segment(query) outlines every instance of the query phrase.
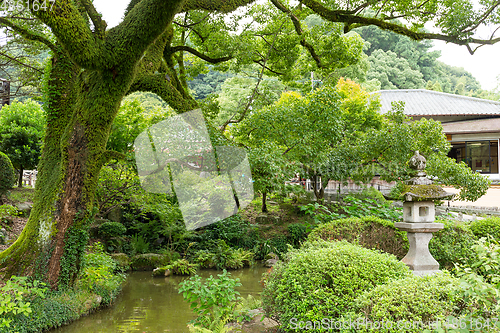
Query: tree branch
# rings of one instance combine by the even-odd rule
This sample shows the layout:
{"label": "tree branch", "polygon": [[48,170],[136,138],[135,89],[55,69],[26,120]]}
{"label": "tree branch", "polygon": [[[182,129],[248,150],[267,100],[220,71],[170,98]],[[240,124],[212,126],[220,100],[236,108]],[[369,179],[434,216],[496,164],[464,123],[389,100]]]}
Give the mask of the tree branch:
{"label": "tree branch", "polygon": [[303,47],[307,49],[314,61],[315,61],[318,68],[322,68],[324,67],[318,55],[315,51],[312,45],[307,42],[303,36],[303,32],[300,21],[292,12],[277,0],[270,0],[274,5],[277,8],[284,13],[289,16],[294,26],[295,30],[298,35],[302,37],[300,43]]}
{"label": "tree branch", "polygon": [[105,150],[100,156],[99,160],[99,164],[102,166],[109,162],[109,161],[113,159],[120,160],[125,160],[126,156],[125,154],[115,151],[109,150]]}
{"label": "tree branch", "polygon": [[335,22],[351,24],[368,25],[372,25],[377,26],[382,29],[392,31],[409,37],[415,40],[431,39],[440,40],[460,45],[465,45],[472,55],[474,51],[468,46],[471,44],[492,45],[500,41],[500,38],[481,39],[475,38],[466,38],[456,35],[446,35],[435,33],[416,32],[398,24],[371,17],[355,16],[357,15],[347,14],[342,11],[328,9],[318,1],[314,0],[302,0],[302,3],[325,19],[331,22]]}
{"label": "tree branch", "polygon": [[195,49],[188,46],[183,45],[179,45],[171,48],[171,52],[174,53],[184,51],[188,52],[210,63],[215,64],[222,62],[228,61],[234,58],[233,56],[230,56],[218,58],[212,58],[200,52]]}
{"label": "tree branch", "polygon": [[210,0],[187,0],[182,8],[182,13],[191,10],[205,10],[213,12],[228,13],[254,2],[256,0],[220,0],[216,1]]}
{"label": "tree branch", "polygon": [[[279,32],[278,30],[275,34],[274,39],[272,45],[269,47],[268,51],[267,56],[263,61],[263,66],[261,71],[256,85],[252,93],[252,95],[249,99],[245,108],[238,119],[236,120],[232,120],[236,114],[236,113],[227,121],[225,122],[221,128],[221,132],[224,132],[227,126],[231,123],[237,123],[241,122],[244,118],[257,94],[259,85],[262,80],[265,68],[265,65],[270,56],[272,49],[274,49],[274,45],[276,41]],[[281,25],[279,31],[283,26],[285,22],[285,20]]]}
{"label": "tree branch", "polygon": [[165,78],[165,74],[155,74],[151,75],[145,75],[136,79],[130,88],[127,94],[137,91],[149,91],[155,93],[160,97],[179,113],[190,111],[197,108],[198,106],[197,102],[189,96],[186,98]]}
{"label": "tree branch", "polygon": [[37,17],[44,23],[48,25],[75,63],[84,68],[94,69],[103,67],[103,59],[102,55],[108,55],[101,40],[96,40],[85,19],[75,5],[73,1],[67,0],[57,0],[51,10],[40,10],[36,11],[32,10],[33,15]]}
{"label": "tree branch", "polygon": [[266,63],[262,63],[262,62],[258,60],[255,60],[252,62],[256,63],[262,67],[270,72],[275,74],[278,75],[285,75],[285,73],[278,72],[274,70],[271,69],[264,64]]}
{"label": "tree branch", "polygon": [[53,51],[57,50],[56,49],[55,45],[46,38],[41,34],[34,32],[19,26],[8,20],[4,18],[0,17],[0,24],[2,24],[8,27],[9,27],[18,33],[23,37],[29,40],[36,41],[41,43],[45,45]]}
{"label": "tree branch", "polygon": [[190,28],[203,22],[210,14],[209,12],[208,14],[203,17],[200,21],[189,24],[182,24],[178,22],[174,21],[172,22],[175,24],[181,27],[186,28]]}
{"label": "tree branch", "polygon": [[39,69],[24,63],[15,58],[8,55],[0,51],[0,55],[5,57],[21,65],[34,70],[40,73],[43,73],[43,71]]}
{"label": "tree branch", "polygon": [[484,22],[493,11],[500,5],[500,1],[498,1],[488,9],[478,20],[474,25],[463,31],[464,32],[466,33],[471,32],[477,28],[480,24]]}
{"label": "tree branch", "polygon": [[93,23],[95,28],[95,32],[96,32],[98,38],[103,39],[104,37],[107,26],[107,23],[103,20],[102,19],[101,14],[98,13],[95,8],[93,4],[90,0],[81,0],[82,3],[86,11]]}

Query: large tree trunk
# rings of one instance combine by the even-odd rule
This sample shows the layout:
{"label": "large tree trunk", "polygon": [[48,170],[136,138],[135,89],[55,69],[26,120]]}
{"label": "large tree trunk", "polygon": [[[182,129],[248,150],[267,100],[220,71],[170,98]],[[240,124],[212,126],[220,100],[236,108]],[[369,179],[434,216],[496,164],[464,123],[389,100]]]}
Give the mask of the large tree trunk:
{"label": "large tree trunk", "polygon": [[62,51],[52,59],[52,69],[49,81],[49,88],[58,93],[53,95],[48,104],[48,124],[44,147],[38,168],[39,172],[35,192],[34,205],[26,226],[16,242],[4,252],[0,253],[0,269],[6,277],[13,275],[32,275],[48,282],[54,288],[71,285],[79,271],[81,257],[88,240],[88,226],[93,214],[92,210],[94,194],[97,184],[99,172],[108,155],[105,149],[112,121],[119,107],[121,100],[130,84],[119,80],[113,80],[113,72],[82,71]]}
{"label": "large tree trunk", "polygon": [[151,45],[163,34],[182,4],[183,0],[142,0],[133,7],[120,25],[104,33],[105,25],[93,11],[89,9],[96,31],[91,31],[81,13],[71,1],[58,1],[54,10],[34,12],[43,22],[50,26],[58,41],[52,48],[53,55],[46,93],[47,129],[42,154],[38,168],[38,178],[36,183],[34,203],[28,222],[18,239],[6,250],[0,253],[0,272],[4,278],[14,275],[30,275],[49,282],[52,288],[71,286],[79,272],[81,257],[88,239],[88,226],[94,215],[93,201],[101,166],[117,154],[105,150],[112,122],[117,113],[122,99],[130,88],[138,71],[145,67],[138,66]]}

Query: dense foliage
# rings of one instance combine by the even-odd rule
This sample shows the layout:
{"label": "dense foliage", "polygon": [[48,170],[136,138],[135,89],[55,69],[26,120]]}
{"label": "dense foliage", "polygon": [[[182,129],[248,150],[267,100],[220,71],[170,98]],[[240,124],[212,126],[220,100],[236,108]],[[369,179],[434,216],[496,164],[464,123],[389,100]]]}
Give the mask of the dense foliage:
{"label": "dense foliage", "polygon": [[39,104],[30,99],[23,103],[15,101],[10,105],[3,106],[0,112],[0,151],[4,152],[10,159],[13,165],[18,170],[18,186],[22,188],[22,175],[24,170],[36,169],[41,152],[41,148],[45,132],[45,114]]}
{"label": "dense foliage", "polygon": [[241,286],[239,279],[232,279],[226,270],[222,274],[218,274],[216,278],[212,275],[202,283],[201,277],[197,275],[189,279],[182,282],[179,286],[179,293],[182,293],[184,299],[190,303],[191,307],[197,316],[192,322],[199,326],[208,328],[211,327],[214,321],[226,321],[229,319],[241,319],[232,317],[236,304],[241,298],[235,288]]}
{"label": "dense foliage", "polygon": [[[379,323],[386,322],[385,327],[378,328],[377,332],[421,332],[428,327],[427,323],[435,323],[456,313],[457,308],[462,302],[456,292],[459,280],[448,273],[441,273],[432,276],[420,277],[413,276],[393,281],[376,287],[361,294],[356,300],[355,310],[356,314],[350,319],[365,322]],[[366,332],[371,331],[362,325],[355,332]],[[409,323],[406,328],[402,323]]]}
{"label": "dense foliage", "polygon": [[[0,289],[0,308],[14,311],[3,312],[0,322],[0,332],[5,333],[17,332],[22,333],[31,333],[40,332],[51,328],[58,327],[89,313],[103,305],[109,305],[115,298],[121,290],[121,284],[124,280],[124,276],[116,270],[116,263],[104,252],[101,245],[97,244],[89,248],[89,252],[84,257],[84,263],[82,272],[76,284],[76,288],[71,288],[59,291],[48,291],[45,285],[36,280],[32,281],[25,278],[14,278],[8,281],[6,285]],[[8,322],[8,326],[2,328],[2,323]],[[16,296],[11,299],[11,295]]]}
{"label": "dense foliage", "polygon": [[16,181],[15,171],[11,162],[7,155],[0,151],[0,195],[4,194],[13,187]]}
{"label": "dense foliage", "polygon": [[392,279],[405,277],[411,274],[406,265],[397,260],[394,256],[363,248],[343,241],[335,242],[316,241],[304,244],[300,249],[289,252],[285,261],[274,266],[272,271],[265,277],[265,285],[263,293],[263,306],[266,314],[278,320],[282,328],[288,331],[298,331],[296,323],[300,321],[320,321],[324,318],[339,318],[353,308],[357,296],[364,291],[369,290],[378,285],[388,282]]}
{"label": "dense foliage", "polygon": [[474,235],[479,238],[490,236],[497,241],[500,241],[500,217],[488,217],[490,218],[478,219],[470,223],[470,229]]}
{"label": "dense foliage", "polygon": [[309,234],[308,240],[316,240],[321,239],[326,241],[333,240],[345,240],[362,246],[369,249],[377,249],[394,255],[400,259],[406,254],[409,247],[408,240],[405,232],[400,231],[394,227],[394,222],[371,216],[365,217],[357,217],[332,220],[327,223],[322,223]]}

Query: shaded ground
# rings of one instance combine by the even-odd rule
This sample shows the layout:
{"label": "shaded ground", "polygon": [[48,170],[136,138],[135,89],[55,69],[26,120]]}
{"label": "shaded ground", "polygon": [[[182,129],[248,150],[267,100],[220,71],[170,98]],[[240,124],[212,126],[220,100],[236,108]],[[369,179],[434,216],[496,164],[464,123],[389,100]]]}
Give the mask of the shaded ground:
{"label": "shaded ground", "polygon": [[305,202],[300,202],[296,203],[290,202],[278,202],[271,200],[267,202],[268,212],[266,213],[262,213],[261,208],[261,199],[257,198],[247,207],[240,214],[251,223],[259,223],[259,234],[264,239],[268,239],[280,235],[287,235],[288,233],[287,229],[289,224],[303,223],[312,219],[300,212],[300,206],[305,204]]}
{"label": "shaded ground", "polygon": [[[16,217],[9,217],[0,221],[0,229],[3,228],[7,231],[8,240],[6,244],[0,244],[0,252],[8,248],[13,241],[17,238],[22,231],[28,219],[28,216],[20,216]],[[34,189],[30,188],[15,188],[10,190],[7,196],[3,197],[3,204],[7,204],[15,206],[20,203],[27,203],[32,205],[33,201]]]}

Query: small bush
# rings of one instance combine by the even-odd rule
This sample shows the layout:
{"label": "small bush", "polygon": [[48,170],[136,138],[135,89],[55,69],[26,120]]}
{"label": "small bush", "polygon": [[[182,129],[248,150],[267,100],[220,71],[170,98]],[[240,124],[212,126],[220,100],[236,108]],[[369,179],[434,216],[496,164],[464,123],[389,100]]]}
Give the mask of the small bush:
{"label": "small bush", "polygon": [[345,240],[356,243],[366,248],[373,249],[378,249],[391,254],[395,255],[398,259],[402,259],[406,254],[409,248],[408,240],[405,232],[400,231],[394,227],[394,222],[371,216],[368,217],[350,218],[336,220],[320,225],[309,234],[308,240],[315,240],[319,239],[328,240]]}
{"label": "small bush", "polygon": [[434,258],[439,262],[441,269],[445,268],[449,270],[453,269],[455,263],[463,264],[470,263],[476,260],[477,256],[473,248],[476,238],[472,232],[464,225],[456,221],[444,220],[435,221],[444,224],[444,229],[434,233],[432,238],[429,243],[429,249]]}
{"label": "small bush", "polygon": [[102,304],[110,304],[120,290],[121,283],[125,280],[125,276],[121,274],[116,274],[117,264],[112,257],[106,254],[101,243],[96,243],[89,247],[89,252],[84,255],[82,269],[79,277],[76,283],[81,288],[97,294],[102,297]]}
{"label": "small bush", "polygon": [[301,249],[288,252],[285,262],[279,262],[265,277],[265,286],[262,294],[263,306],[267,316],[273,317],[280,322],[281,328],[288,332],[294,330],[293,321],[320,321],[324,318],[338,318],[352,309],[356,298],[361,293],[378,285],[386,283],[393,279],[408,277],[412,274],[405,264],[397,260],[394,256],[363,248],[344,241],[338,242],[328,242],[320,240],[313,242],[306,242]]}
{"label": "small bush", "polygon": [[195,262],[199,264],[201,268],[214,268],[215,266],[215,254],[211,252],[205,250],[201,250],[197,252],[196,253],[193,258]]}
{"label": "small bush", "polygon": [[224,240],[227,245],[234,247],[253,248],[258,238],[255,228],[247,221],[241,217],[241,215],[237,214],[215,223],[209,225],[200,230],[199,237],[196,241],[202,244],[217,239]]}
{"label": "small bush", "polygon": [[217,277],[210,276],[203,284],[200,276],[196,275],[184,281],[179,284],[179,293],[181,293],[186,301],[190,303],[190,307],[198,317],[191,322],[197,325],[206,328],[212,329],[212,325],[214,321],[220,321],[224,322],[233,317],[236,303],[240,299],[239,292],[234,289],[240,286],[239,279],[234,279],[230,278],[230,273],[225,271]]}
{"label": "small bush", "polygon": [[217,240],[217,242],[213,242],[209,250],[199,250],[192,257],[194,262],[198,263],[201,267],[206,268],[229,269],[238,269],[253,264],[255,255],[253,252],[241,248],[237,249],[230,248],[223,240]]}
{"label": "small bush", "polygon": [[339,211],[337,213],[345,214],[350,217],[377,216],[377,217],[394,221],[399,221],[402,215],[402,210],[399,208],[393,207],[391,203],[385,201],[381,201],[368,197],[361,199],[351,195],[348,195],[342,199],[344,204],[338,207]]}
{"label": "small bush", "polygon": [[19,214],[18,210],[15,206],[4,204],[5,205],[0,205],[0,222],[8,222],[7,219],[7,217],[12,216],[18,216]]}
{"label": "small bush", "polygon": [[[459,297],[454,295],[456,289],[459,281],[448,273],[442,273],[430,276],[422,277],[413,276],[381,285],[367,291],[357,298],[355,307],[358,318],[368,322],[390,322],[394,325],[392,329],[378,329],[377,332],[394,332],[398,321],[418,323],[419,322],[425,323],[434,322],[447,317],[454,313],[454,308],[459,302]],[[404,329],[402,326],[397,332],[421,332],[423,328],[417,329]],[[365,332],[362,330],[355,330],[358,332]]]}
{"label": "small bush", "polygon": [[196,273],[198,266],[197,264],[193,264],[188,261],[189,260],[183,259],[179,259],[175,261],[174,261],[170,264],[166,266],[165,265],[165,269],[170,269],[173,274],[178,275],[192,275]]}
{"label": "small bush", "polygon": [[0,328],[5,327],[9,327],[16,316],[25,315],[27,318],[32,311],[29,301],[35,297],[39,297],[44,298],[47,288],[45,288],[45,284],[35,280],[33,283],[28,281],[26,277],[19,277],[13,276],[8,280],[4,286],[0,288]]}
{"label": "small bush", "polygon": [[8,156],[0,151],[0,196],[4,194],[9,190],[15,186],[16,180],[16,174],[12,164]]}
{"label": "small bush", "polygon": [[149,245],[150,245],[141,235],[137,234],[131,237],[131,242],[132,250],[134,253],[143,254],[147,253],[149,250]]}
{"label": "small bush", "polygon": [[482,238],[475,243],[473,248],[477,255],[477,260],[468,265],[459,265],[457,268],[457,274],[460,278],[459,289],[457,293],[459,297],[462,297],[464,302],[463,313],[473,317],[497,317],[500,313],[500,245],[493,239]]}
{"label": "small bush", "polygon": [[472,221],[470,225],[470,230],[479,238],[486,237],[490,235],[495,239],[500,242],[500,217],[492,217],[484,219]]}
{"label": "small bush", "polygon": [[307,237],[307,226],[303,224],[299,223],[295,223],[293,224],[289,224],[287,228],[289,235],[290,243],[297,247],[298,247],[303,240]]}
{"label": "small bush", "polygon": [[108,239],[110,238],[117,237],[121,236],[126,233],[127,229],[126,228],[122,223],[109,221],[101,224],[99,228],[99,232],[101,236]]}

